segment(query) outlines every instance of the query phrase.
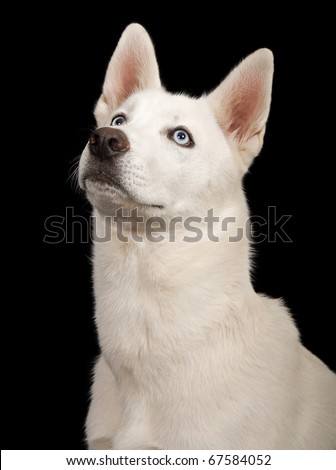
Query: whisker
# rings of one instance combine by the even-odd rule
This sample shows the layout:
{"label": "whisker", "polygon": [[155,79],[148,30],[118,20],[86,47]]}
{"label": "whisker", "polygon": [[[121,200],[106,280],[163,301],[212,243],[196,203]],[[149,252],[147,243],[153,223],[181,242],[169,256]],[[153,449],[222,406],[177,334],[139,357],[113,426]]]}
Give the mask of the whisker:
{"label": "whisker", "polygon": [[71,165],[69,171],[69,175],[66,181],[67,184],[70,181],[71,188],[75,191],[74,192],[78,193],[80,192],[80,188],[78,182],[78,176],[79,168],[78,164],[79,162],[80,156],[81,155],[77,156],[71,161]]}

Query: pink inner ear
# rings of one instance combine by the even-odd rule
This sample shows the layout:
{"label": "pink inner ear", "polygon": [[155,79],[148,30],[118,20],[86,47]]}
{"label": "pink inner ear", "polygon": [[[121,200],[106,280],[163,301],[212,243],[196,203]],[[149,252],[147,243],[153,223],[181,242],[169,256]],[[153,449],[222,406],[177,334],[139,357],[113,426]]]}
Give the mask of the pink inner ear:
{"label": "pink inner ear", "polygon": [[139,88],[140,83],[141,79],[141,69],[140,65],[138,61],[134,56],[131,55],[123,59],[123,61],[120,65],[118,83],[119,84],[118,91],[118,99],[119,103],[123,101],[135,91]]}
{"label": "pink inner ear", "polygon": [[236,132],[236,136],[239,140],[248,139],[253,131],[252,126],[254,127],[257,123],[262,96],[261,87],[256,83],[254,84],[248,84],[236,88],[231,95],[231,102],[228,107],[229,111],[228,130],[230,132]]}

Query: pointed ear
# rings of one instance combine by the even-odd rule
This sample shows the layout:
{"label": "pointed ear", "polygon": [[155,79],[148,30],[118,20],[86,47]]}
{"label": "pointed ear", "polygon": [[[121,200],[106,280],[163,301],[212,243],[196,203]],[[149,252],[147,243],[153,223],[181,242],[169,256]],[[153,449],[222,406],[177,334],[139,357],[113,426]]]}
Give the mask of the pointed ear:
{"label": "pointed ear", "polygon": [[98,101],[94,112],[98,126],[104,125],[111,112],[115,109],[129,96],[134,92],[145,88],[156,87],[160,87],[159,71],[154,49],[151,39],[145,29],[141,25],[133,23],[129,25],[124,31],[113,54],[107,69],[102,94]]}
{"label": "pointed ear", "polygon": [[259,49],[242,61],[208,97],[210,104],[223,131],[237,148],[242,159],[245,171],[262,147],[266,123],[270,108],[273,72],[273,53],[267,49]]}

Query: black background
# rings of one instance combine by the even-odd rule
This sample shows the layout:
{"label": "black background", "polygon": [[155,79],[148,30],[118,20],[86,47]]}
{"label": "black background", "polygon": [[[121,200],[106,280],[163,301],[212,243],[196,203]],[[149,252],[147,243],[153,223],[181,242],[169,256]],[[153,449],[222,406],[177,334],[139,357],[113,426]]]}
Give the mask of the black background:
{"label": "black background", "polygon": [[18,69],[11,88],[18,102],[13,122],[18,122],[14,139],[15,158],[11,164],[17,177],[15,188],[20,201],[15,210],[9,204],[12,230],[10,245],[16,256],[11,261],[8,292],[3,293],[12,307],[5,310],[5,365],[7,376],[3,448],[42,449],[84,449],[83,429],[88,400],[91,366],[98,351],[93,320],[93,301],[91,291],[90,244],[81,243],[77,232],[72,243],[48,244],[44,242],[46,218],[54,215],[65,216],[66,207],[74,207],[75,214],[89,217],[90,207],[81,193],[75,191],[69,180],[71,165],[80,154],[94,124],[92,109],[99,94],[108,61],[125,26],[135,20],[147,28],[155,44],[163,83],[169,91],[185,91],[197,95],[216,86],[239,60],[259,47],[269,47],[275,54],[275,71],[273,101],[263,150],[246,178],[246,190],[252,214],[267,216],[267,206],[276,206],[279,214],[291,214],[292,218],[286,227],[294,243],[262,243],[257,246],[254,279],[256,290],[284,299],[292,311],[305,345],[332,368],[336,369],[333,327],[333,314],[331,276],[326,270],[331,261],[332,230],[326,223],[326,209],[331,191],[326,179],[331,172],[329,147],[332,137],[326,133],[330,75],[326,66],[331,50],[326,22],[328,12],[306,11],[294,18],[292,12],[273,8],[259,12],[254,8],[229,11],[223,3],[223,13],[209,6],[193,13],[189,6],[159,4],[148,12],[136,11],[129,5],[107,10],[98,5],[74,14],[58,10],[38,11],[38,20],[30,9],[25,30],[15,26],[20,44],[12,59]]}

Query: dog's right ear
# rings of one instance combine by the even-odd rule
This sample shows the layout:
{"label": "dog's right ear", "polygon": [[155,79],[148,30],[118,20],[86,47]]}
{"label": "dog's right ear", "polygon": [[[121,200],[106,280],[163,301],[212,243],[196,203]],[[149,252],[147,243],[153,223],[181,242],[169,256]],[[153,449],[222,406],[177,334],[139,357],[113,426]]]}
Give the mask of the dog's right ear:
{"label": "dog's right ear", "polygon": [[98,127],[105,125],[113,110],[117,108],[123,101],[135,91],[147,88],[156,88],[161,86],[158,66],[153,44],[147,32],[141,25],[135,23],[129,25],[124,31],[113,54],[107,69],[102,93],[96,105],[94,113]]}

